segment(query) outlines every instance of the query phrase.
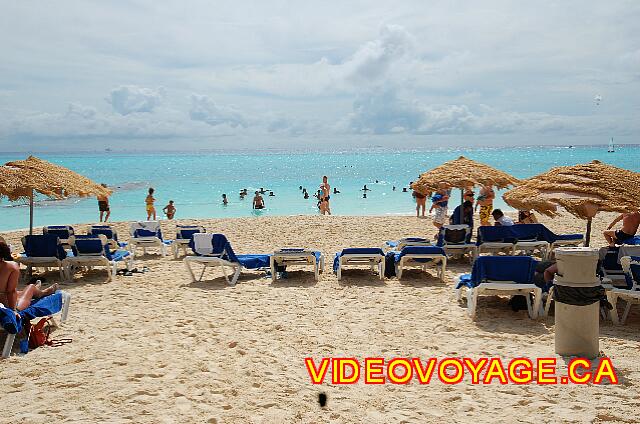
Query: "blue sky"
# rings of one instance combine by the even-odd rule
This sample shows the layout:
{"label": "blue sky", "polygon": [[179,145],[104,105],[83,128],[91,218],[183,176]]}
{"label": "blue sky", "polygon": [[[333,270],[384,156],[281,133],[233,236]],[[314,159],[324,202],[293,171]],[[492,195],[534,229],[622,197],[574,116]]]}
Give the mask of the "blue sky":
{"label": "blue sky", "polygon": [[431,147],[454,144],[606,143],[610,136],[621,142],[640,143],[640,32],[640,3],[636,1],[401,1],[147,1],[60,1],[54,3],[3,1],[0,11],[0,151],[122,149],[204,149],[339,146]]}

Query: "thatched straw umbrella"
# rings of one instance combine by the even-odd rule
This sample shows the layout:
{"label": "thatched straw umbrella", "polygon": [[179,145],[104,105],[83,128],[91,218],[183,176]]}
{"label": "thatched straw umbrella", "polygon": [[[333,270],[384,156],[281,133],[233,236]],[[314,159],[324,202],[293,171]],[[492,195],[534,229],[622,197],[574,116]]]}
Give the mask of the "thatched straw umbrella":
{"label": "thatched straw umbrella", "polygon": [[[520,181],[512,176],[487,165],[460,156],[459,158],[445,163],[421,175],[418,180],[411,185],[412,189],[427,196],[438,189],[441,183],[445,183],[449,187],[461,188],[461,206],[464,199],[464,189],[478,185],[485,185],[494,186],[500,189],[516,184]],[[462,223],[463,211],[461,207],[460,210]]]}
{"label": "thatched straw umbrella", "polygon": [[625,212],[633,208],[637,209],[640,202],[640,173],[635,172],[605,164],[599,161],[595,160],[586,164],[553,168],[547,172],[525,180],[517,187],[505,193],[503,198],[507,204],[521,210],[527,210],[531,209],[548,216],[555,216],[558,212],[558,207],[562,207],[574,216],[587,220],[585,246],[589,246],[592,220],[598,211]]}
{"label": "thatched straw umbrella", "polygon": [[11,201],[23,199],[29,199],[30,205],[30,234],[33,234],[33,207],[34,193],[39,193],[49,198],[60,199],[71,196],[84,197],[95,195],[110,195],[112,191],[87,178],[64,167],[30,156],[27,160],[9,162],[4,166],[0,167],[0,196],[6,197]]}

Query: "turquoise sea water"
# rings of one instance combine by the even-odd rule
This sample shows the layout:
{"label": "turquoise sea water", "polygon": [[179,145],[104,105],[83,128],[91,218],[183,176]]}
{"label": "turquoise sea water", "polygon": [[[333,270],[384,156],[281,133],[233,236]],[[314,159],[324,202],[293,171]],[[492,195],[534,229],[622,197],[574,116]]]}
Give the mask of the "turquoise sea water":
{"label": "turquoise sea water", "polygon": [[[521,178],[532,176],[555,166],[576,164],[598,159],[616,166],[640,172],[640,146],[620,146],[615,153],[607,153],[607,146],[574,147],[543,147],[464,149],[429,151],[364,151],[289,153],[150,153],[125,154],[113,153],[62,155],[38,155],[117,189],[111,199],[112,221],[146,219],[144,200],[148,187],[155,187],[158,212],[170,200],[174,200],[177,208],[176,218],[192,218],[317,214],[316,198],[304,199],[298,186],[305,186],[311,195],[317,190],[323,175],[328,175],[331,187],[337,187],[342,193],[331,196],[331,207],[334,215],[395,215],[416,213],[411,193],[403,193],[401,189],[423,172],[461,155],[489,164]],[[58,201],[38,201],[35,213],[35,226],[97,221],[97,203],[95,198]],[[28,206],[8,203],[5,199],[0,202],[0,231],[28,227]],[[250,194],[261,187],[274,191],[275,197],[265,196],[267,209],[255,212],[251,208],[252,194],[241,201],[237,192],[246,187]],[[25,158],[24,154],[0,154],[0,162]],[[370,188],[366,200],[361,197],[364,183]],[[221,199],[223,193],[227,194],[230,203],[224,207]],[[506,207],[500,199],[495,205]]]}

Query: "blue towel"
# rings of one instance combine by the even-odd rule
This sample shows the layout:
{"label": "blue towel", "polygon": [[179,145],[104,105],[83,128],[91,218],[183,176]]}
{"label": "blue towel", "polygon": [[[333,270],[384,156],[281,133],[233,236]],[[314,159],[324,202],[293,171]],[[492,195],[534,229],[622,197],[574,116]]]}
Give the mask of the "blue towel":
{"label": "blue towel", "polygon": [[61,260],[65,259],[67,257],[67,253],[64,248],[60,245],[58,236],[51,234],[45,234],[41,235],[25,235],[24,244],[25,253],[27,257],[55,257]]}
{"label": "blue towel", "polygon": [[17,320],[13,311],[7,308],[0,308],[0,323],[5,330],[11,334],[16,334],[22,330],[22,326],[25,319],[30,321],[35,318],[48,316],[60,312],[62,308],[62,293],[58,291],[58,292],[32,302],[30,306],[23,310],[18,312],[20,319]]}
{"label": "blue towel", "polygon": [[[211,255],[220,255],[220,258],[226,261],[240,263],[243,267],[251,269],[256,269],[270,266],[270,255],[266,254],[254,254],[236,255],[230,243],[224,234],[213,234],[211,237],[212,251]],[[193,238],[189,241],[189,246],[197,255]]]}
{"label": "blue towel", "polygon": [[484,281],[488,280],[499,281],[511,281],[522,284],[532,284],[537,261],[531,257],[527,256],[481,256],[474,262],[471,274],[465,274],[460,277],[460,282],[457,284],[456,289],[466,286],[470,288],[476,287]]}
{"label": "blue towel", "polygon": [[[441,247],[433,246],[406,246],[399,252],[394,252],[394,260],[397,264],[403,256],[416,254],[420,254],[439,255],[446,256],[445,250]],[[428,262],[432,259],[425,258],[423,259],[416,259],[417,262]]]}
{"label": "blue towel", "polygon": [[339,265],[340,257],[344,255],[353,254],[358,254],[377,255],[384,256],[384,252],[379,248],[346,248],[336,254],[334,258],[333,269],[334,273],[338,273],[337,272]]}
{"label": "blue towel", "polygon": [[[429,240],[419,237],[408,237],[403,239],[404,242],[418,242],[425,243],[429,241]],[[388,241],[387,240],[386,245],[393,248],[398,246],[400,242],[401,241]]]}

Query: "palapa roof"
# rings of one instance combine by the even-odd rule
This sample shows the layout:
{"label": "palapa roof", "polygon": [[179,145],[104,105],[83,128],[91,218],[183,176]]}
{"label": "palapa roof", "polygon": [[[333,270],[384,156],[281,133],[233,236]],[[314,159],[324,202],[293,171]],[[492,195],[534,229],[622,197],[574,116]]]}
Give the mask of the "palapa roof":
{"label": "palapa roof", "polygon": [[51,198],[63,198],[71,196],[85,197],[95,195],[111,195],[110,190],[77,173],[66,168],[35,157],[31,156],[25,160],[8,162],[5,166],[0,166],[0,196],[4,196],[12,201],[29,197],[32,190]]}
{"label": "palapa roof", "polygon": [[532,209],[548,216],[553,216],[557,214],[557,208],[562,207],[573,215],[585,219],[589,218],[587,208],[591,205],[595,205],[600,211],[619,212],[625,212],[632,208],[640,208],[640,173],[616,167],[595,160],[586,164],[553,168],[547,172],[525,180],[515,188],[505,193],[503,197],[506,203],[515,208],[522,210]]}
{"label": "palapa roof", "polygon": [[445,183],[448,187],[463,188],[479,185],[490,185],[499,188],[504,188],[516,184],[520,181],[513,176],[489,166],[461,156],[459,158],[445,163],[431,170],[420,175],[419,179],[411,185],[412,189],[424,194],[431,193],[439,188],[440,183]]}

